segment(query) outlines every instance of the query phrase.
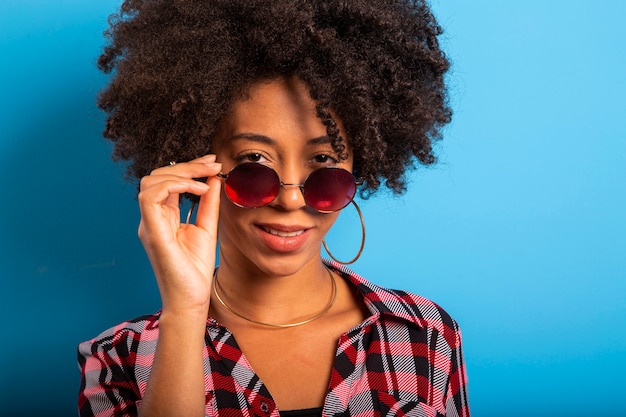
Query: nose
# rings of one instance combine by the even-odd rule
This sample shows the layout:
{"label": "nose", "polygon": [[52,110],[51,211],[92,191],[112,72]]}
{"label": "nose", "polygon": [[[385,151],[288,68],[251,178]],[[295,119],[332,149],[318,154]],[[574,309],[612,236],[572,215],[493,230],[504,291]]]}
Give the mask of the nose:
{"label": "nose", "polygon": [[305,207],[306,203],[304,199],[303,187],[303,183],[290,183],[281,181],[281,186],[277,198],[272,202],[272,206],[278,206],[286,210],[296,210]]}

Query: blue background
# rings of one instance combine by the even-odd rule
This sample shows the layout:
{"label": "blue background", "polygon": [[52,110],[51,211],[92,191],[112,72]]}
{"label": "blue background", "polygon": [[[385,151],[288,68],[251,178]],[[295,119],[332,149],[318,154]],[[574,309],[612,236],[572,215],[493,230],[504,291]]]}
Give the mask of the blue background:
{"label": "blue background", "polygon": [[[417,292],[438,302],[459,321],[463,329],[473,415],[479,417],[625,415],[626,333],[626,118],[624,102],[626,91],[626,1],[532,0],[438,0],[432,5],[446,31],[442,40],[454,65],[450,77],[454,119],[438,148],[439,165],[412,173],[410,191],[400,199],[383,193],[361,204],[368,225],[366,250],[353,269],[379,284]],[[139,218],[132,185],[122,181],[123,168],[110,161],[110,145],[100,137],[104,116],[96,109],[94,97],[106,80],[95,67],[108,14],[116,10],[119,0],[79,1],[3,0],[0,10],[0,170],[2,193],[0,209],[0,416],[74,415],[79,376],[75,360],[75,345],[120,321],[159,309],[158,291],[136,233]],[[358,246],[358,220],[351,210],[344,212],[327,241],[338,257],[350,258]]]}

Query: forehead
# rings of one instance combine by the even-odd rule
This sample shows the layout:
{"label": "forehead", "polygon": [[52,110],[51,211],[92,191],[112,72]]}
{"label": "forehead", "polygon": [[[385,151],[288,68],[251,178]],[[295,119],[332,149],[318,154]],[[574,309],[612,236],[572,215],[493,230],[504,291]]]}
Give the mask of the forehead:
{"label": "forehead", "polygon": [[319,136],[325,134],[326,128],[318,117],[315,109],[316,104],[310,97],[309,91],[304,83],[296,79],[284,80],[280,79],[254,84],[250,86],[245,97],[234,102],[232,107],[225,120],[224,126],[229,130],[231,135],[246,133],[259,133],[272,137],[288,132],[292,134],[299,132],[305,135]]}

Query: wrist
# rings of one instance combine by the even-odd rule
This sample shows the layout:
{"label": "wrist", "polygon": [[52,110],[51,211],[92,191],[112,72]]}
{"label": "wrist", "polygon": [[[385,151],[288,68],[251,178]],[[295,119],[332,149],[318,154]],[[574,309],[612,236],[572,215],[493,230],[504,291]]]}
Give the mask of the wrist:
{"label": "wrist", "polygon": [[164,306],[160,313],[159,326],[162,331],[163,328],[190,329],[197,327],[205,328],[208,317],[208,306],[205,308],[189,308],[179,309],[169,308]]}

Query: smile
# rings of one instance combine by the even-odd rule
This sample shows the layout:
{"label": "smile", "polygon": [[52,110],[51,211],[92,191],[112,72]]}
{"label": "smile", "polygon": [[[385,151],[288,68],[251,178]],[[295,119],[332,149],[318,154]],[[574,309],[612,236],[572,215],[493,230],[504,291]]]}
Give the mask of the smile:
{"label": "smile", "polygon": [[264,231],[273,235],[281,237],[293,237],[301,235],[304,231],[305,230],[289,231],[290,232],[277,230],[269,227],[263,227]]}

